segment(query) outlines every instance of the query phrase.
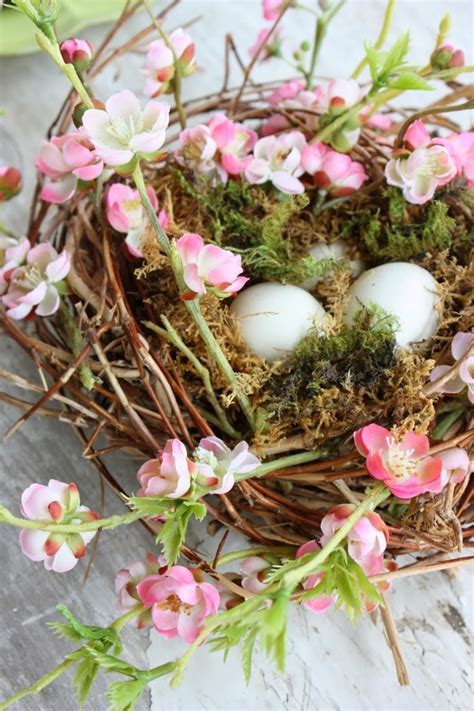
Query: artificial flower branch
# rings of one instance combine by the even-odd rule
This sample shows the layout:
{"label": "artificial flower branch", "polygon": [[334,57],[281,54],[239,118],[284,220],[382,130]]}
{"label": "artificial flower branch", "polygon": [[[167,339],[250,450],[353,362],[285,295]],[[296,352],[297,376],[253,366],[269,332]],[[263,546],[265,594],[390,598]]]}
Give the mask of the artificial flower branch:
{"label": "artificial flower branch", "polygon": [[144,516],[140,511],[135,511],[125,514],[115,514],[106,518],[87,521],[75,524],[70,524],[52,523],[51,521],[33,520],[14,516],[4,505],[0,504],[0,523],[5,523],[12,526],[24,529],[44,531],[54,533],[65,534],[87,532],[92,532],[101,529],[113,529],[123,525],[127,525],[133,523]]}
{"label": "artificial flower branch", "polygon": [[339,2],[329,6],[329,8],[317,17],[315,27],[315,34],[308,72],[305,72],[306,85],[308,89],[312,88],[313,79],[319,54],[330,23],[344,5],[347,0],[339,0]]}
{"label": "artificial flower branch", "polygon": [[[383,22],[379,35],[374,45],[374,49],[378,50],[382,48],[387,38],[391,26],[395,4],[395,0],[388,0],[384,15]],[[352,79],[356,79],[368,64],[368,59],[366,55],[357,66],[351,76]]]}

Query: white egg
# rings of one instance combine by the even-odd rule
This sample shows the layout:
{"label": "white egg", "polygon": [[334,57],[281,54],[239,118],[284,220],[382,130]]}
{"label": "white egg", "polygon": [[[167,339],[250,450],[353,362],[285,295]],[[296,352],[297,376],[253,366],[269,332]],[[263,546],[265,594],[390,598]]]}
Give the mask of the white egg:
{"label": "white egg", "polygon": [[422,341],[435,334],[438,326],[438,315],[436,307],[439,300],[437,283],[431,274],[420,266],[411,263],[397,262],[382,265],[364,272],[349,289],[349,298],[344,321],[351,326],[356,311],[363,305],[375,304],[398,319],[400,327],[396,334],[396,340],[399,346],[405,347]]}
{"label": "white egg", "polygon": [[326,312],[317,300],[306,291],[296,286],[273,283],[262,283],[247,288],[236,297],[230,308],[230,312],[238,321],[243,339],[255,354],[269,361],[275,361],[284,357],[295,348],[314,325],[321,327],[326,319]]}
{"label": "white egg", "polygon": [[[329,258],[336,260],[346,260],[350,261],[351,271],[353,277],[355,278],[360,275],[364,267],[364,263],[360,259],[350,260],[349,255],[350,250],[348,244],[343,240],[337,240],[329,244],[319,242],[310,246],[307,253],[316,260],[328,259]],[[307,279],[298,286],[309,291],[313,290],[322,277],[316,276]]]}

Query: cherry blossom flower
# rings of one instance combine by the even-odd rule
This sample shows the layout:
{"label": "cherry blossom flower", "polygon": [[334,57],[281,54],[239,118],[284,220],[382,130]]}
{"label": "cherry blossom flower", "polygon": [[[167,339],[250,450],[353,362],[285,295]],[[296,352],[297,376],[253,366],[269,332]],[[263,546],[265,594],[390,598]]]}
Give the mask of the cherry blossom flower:
{"label": "cherry blossom flower", "polygon": [[366,468],[373,477],[382,481],[394,495],[401,499],[408,499],[427,492],[438,493],[442,490],[446,482],[443,476],[443,460],[438,456],[429,456],[430,445],[428,437],[410,432],[406,434],[400,439],[396,439],[389,430],[376,424],[371,424],[360,429],[353,434],[356,448],[366,459]]}
{"label": "cherry blossom flower", "polygon": [[170,106],[163,102],[149,101],[142,111],[138,98],[130,90],[124,90],[111,96],[105,103],[105,109],[88,109],[83,116],[83,129],[85,134],[93,144],[97,155],[107,164],[113,166],[128,167],[134,159],[157,160],[164,142],[166,130],[168,126]]}
{"label": "cherry blossom flower", "polygon": [[271,564],[263,558],[256,556],[249,556],[240,563],[240,571],[242,575],[241,585],[244,590],[258,594],[264,590],[268,585],[265,581],[266,575],[270,572]]}
{"label": "cherry blossom flower", "polygon": [[197,464],[197,481],[202,485],[210,488],[212,494],[224,494],[231,490],[235,482],[235,474],[247,474],[255,470],[261,463],[259,459],[249,451],[249,446],[245,441],[239,442],[232,450],[220,439],[214,436],[201,439],[194,453],[194,459]]}
{"label": "cherry blossom flower", "polygon": [[[80,505],[79,491],[74,483],[69,484],[51,479],[46,486],[35,483],[29,486],[23,493],[21,499],[22,514],[28,519],[51,523],[74,525],[100,518],[86,507]],[[80,558],[84,556],[86,551],[86,546],[93,538],[96,532],[61,533],[49,532],[36,529],[22,529],[20,533],[20,544],[22,552],[33,561],[43,561],[45,569],[57,572],[66,572],[74,568]]]}
{"label": "cherry blossom flower", "polygon": [[458,447],[456,447],[442,451],[437,455],[443,462],[443,475],[444,484],[451,483],[460,484],[472,470],[472,463],[466,450]]}
{"label": "cherry blossom flower", "polygon": [[0,166],[0,203],[9,200],[17,195],[22,190],[22,177],[21,173],[17,168],[9,166]]}
{"label": "cherry blossom flower", "polygon": [[[463,362],[458,371],[446,382],[441,385],[437,392],[449,394],[459,394],[467,388],[468,400],[474,405],[474,354]],[[456,362],[462,359],[470,348],[474,345],[474,333],[458,332],[451,341],[451,351],[453,359]],[[430,381],[434,382],[450,371],[453,366],[445,365],[441,365],[434,368],[430,375]]]}
{"label": "cherry blossom flower", "polygon": [[51,179],[44,185],[39,197],[49,203],[64,203],[73,196],[77,188],[79,180],[89,182],[96,179],[103,171],[103,161],[95,155],[92,144],[85,136],[78,132],[74,132],[51,138],[49,142],[44,142],[36,161],[36,168]]}
{"label": "cherry blossom flower", "polygon": [[470,188],[474,187],[474,131],[469,132],[453,133],[445,139],[434,139],[433,143],[438,143],[445,146],[450,152],[455,163],[457,171],[457,177],[464,175]]}
{"label": "cherry blossom flower", "polygon": [[282,34],[280,28],[276,28],[272,33],[271,28],[265,28],[259,31],[255,43],[248,49],[249,56],[253,59],[258,55],[258,61],[261,62],[271,58],[280,56],[281,45],[282,41]]}
{"label": "cherry blossom flower", "polygon": [[60,254],[48,243],[42,243],[30,249],[26,256],[26,263],[13,270],[9,276],[9,289],[2,297],[3,304],[7,307],[7,315],[11,318],[16,320],[24,318],[33,313],[40,316],[50,316],[58,310],[60,303],[60,294],[63,281],[69,272],[70,266],[70,256],[64,249]]}
{"label": "cherry blossom flower", "polygon": [[198,636],[202,630],[205,619],[218,611],[220,600],[219,592],[212,584],[202,581],[202,571],[188,569],[183,566],[175,565],[158,575],[152,575],[147,577],[138,584],[137,589],[138,595],[144,606],[151,609],[152,620],[155,628],[159,634],[168,639],[178,636],[187,643],[191,644]]}
{"label": "cherry blossom flower", "polygon": [[86,40],[75,38],[69,38],[61,43],[59,48],[63,59],[65,63],[74,65],[77,70],[82,71],[88,68],[92,60],[93,50],[92,44]]}
{"label": "cherry blossom flower", "polygon": [[218,113],[212,117],[209,123],[209,130],[218,152],[217,156],[220,163],[220,168],[219,172],[224,183],[227,181],[227,175],[237,175],[243,172],[243,171],[250,161],[249,154],[257,141],[257,133],[243,124],[229,120],[224,114]]}
{"label": "cherry blossom flower", "polygon": [[191,295],[183,295],[183,298],[193,298],[198,294],[203,294],[210,290],[220,296],[227,296],[240,290],[249,279],[240,275],[242,271],[241,257],[214,244],[205,244],[203,239],[199,234],[187,233],[176,241],[176,248],[182,263],[184,281],[191,291]]}
{"label": "cherry blossom flower", "polygon": [[359,189],[368,177],[361,163],[352,160],[348,155],[327,149],[323,144],[317,142],[304,147],[301,164],[305,171],[312,175],[314,183],[321,188],[336,196],[346,196]]}
{"label": "cherry blossom flower", "polygon": [[[315,613],[323,613],[332,607],[335,601],[335,597],[330,595],[321,594],[317,596],[303,601],[303,606]],[[315,540],[310,540],[299,547],[296,553],[296,559],[298,559],[306,554],[316,552],[321,549],[320,548]],[[311,574],[303,583],[302,586],[304,590],[311,590],[321,583],[324,578],[324,572]]]}
{"label": "cherry blossom flower", "polygon": [[[319,89],[313,90],[306,89],[304,82],[297,80],[292,80],[281,85],[271,92],[268,98],[269,104],[276,109],[289,109],[295,112],[294,115],[301,121],[305,123],[309,131],[317,129],[318,119],[316,112],[321,113],[320,101],[321,99],[321,93]],[[265,121],[262,127],[262,135],[265,136],[276,134],[291,127],[290,121],[286,117],[278,113],[274,113],[269,119]],[[296,111],[301,108],[301,112]]]}
{"label": "cherry blossom flower", "polygon": [[[149,222],[145,209],[141,202],[139,192],[123,184],[115,183],[108,188],[106,196],[106,215],[109,223],[116,231],[127,234],[125,243],[131,255],[138,258],[143,257],[141,246],[142,240]],[[158,212],[158,202],[155,191],[151,187],[147,187],[147,193],[154,210]],[[159,212],[158,220],[165,231],[169,225],[169,217],[164,209]]]}
{"label": "cherry blossom flower", "polygon": [[293,131],[279,136],[268,136],[257,141],[253,153],[253,158],[247,166],[244,173],[247,180],[253,184],[263,184],[270,181],[279,190],[288,194],[300,194],[304,192],[304,184],[298,179],[304,171],[301,162],[302,151],[306,145],[306,140],[303,134],[297,131]]}
{"label": "cherry blossom flower", "polygon": [[385,174],[388,184],[401,188],[404,196],[407,201],[414,204],[423,204],[432,198],[437,188],[446,184],[456,177],[458,170],[453,154],[453,148],[447,140],[439,139],[432,140],[422,121],[418,119],[411,124],[405,133],[404,140],[405,149],[394,151],[393,156],[387,164],[385,170]]}
{"label": "cherry blossom flower", "polygon": [[263,16],[265,20],[271,21],[275,21],[280,15],[285,5],[285,0],[262,0],[262,4]]}
{"label": "cherry blossom flower", "polygon": [[448,43],[444,43],[433,52],[430,59],[430,63],[433,68],[441,70],[450,68],[461,67],[465,66],[465,57],[462,50]]}
{"label": "cherry blossom flower", "polygon": [[[148,554],[145,561],[135,561],[126,568],[120,569],[117,573],[115,579],[115,591],[118,597],[115,607],[122,615],[135,608],[141,602],[137,590],[137,586],[142,580],[148,576],[157,574],[166,570],[166,562],[163,556],[156,558],[151,554]],[[151,616],[150,611],[148,608],[132,619],[137,629],[141,629],[151,624]]]}
{"label": "cherry blossom flower", "polygon": [[172,499],[181,498],[186,495],[190,488],[192,479],[196,471],[196,465],[188,458],[185,445],[177,438],[168,440],[159,457],[155,459],[149,460],[142,465],[136,475],[141,485],[138,496],[158,496]]}
{"label": "cherry blossom flower", "polygon": [[181,146],[177,151],[175,155],[178,162],[200,173],[210,173],[218,169],[217,163],[214,159],[217,151],[217,145],[211,134],[209,126],[204,124],[198,124],[198,125],[185,129],[181,132],[179,137]]}
{"label": "cherry blossom flower", "polygon": [[[388,529],[380,516],[376,512],[371,512],[358,520],[351,529],[347,536],[348,552],[352,559],[358,563],[367,575],[373,575],[381,572],[384,567],[383,555],[388,541]],[[321,545],[325,546],[340,527],[344,525],[348,517],[353,513],[355,506],[348,504],[344,504],[334,507],[322,518],[321,527],[323,534],[320,541]]]}
{"label": "cherry blossom flower", "polygon": [[14,270],[23,264],[31,247],[29,240],[25,236],[18,239],[0,235],[0,295],[2,295],[6,290],[10,281],[10,278]]}
{"label": "cherry blossom flower", "polygon": [[178,28],[171,33],[168,39],[169,45],[162,39],[158,39],[150,43],[142,71],[146,78],[144,94],[150,97],[155,97],[163,93],[172,93],[174,89],[172,81],[176,72],[175,60],[181,76],[188,76],[193,73],[196,67],[195,60],[195,46],[190,36],[184,32],[182,28]]}

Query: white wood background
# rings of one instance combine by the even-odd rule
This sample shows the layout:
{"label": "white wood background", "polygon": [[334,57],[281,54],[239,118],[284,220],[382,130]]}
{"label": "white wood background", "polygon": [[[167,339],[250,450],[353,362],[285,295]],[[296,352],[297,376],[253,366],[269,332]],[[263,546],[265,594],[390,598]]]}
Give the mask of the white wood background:
{"label": "white wood background", "polygon": [[[246,689],[236,654],[232,654],[224,667],[220,657],[201,649],[192,662],[181,688],[171,693],[165,681],[155,684],[151,701],[145,697],[138,708],[164,711],[284,709],[288,711],[330,710],[468,710],[473,706],[473,670],[469,651],[473,597],[472,578],[465,570],[452,576],[443,573],[399,581],[389,594],[412,684],[402,690],[397,684],[390,653],[384,639],[381,625],[368,617],[353,628],[340,612],[318,617],[302,610],[293,610],[289,634],[287,673],[281,678],[259,653],[250,686]],[[65,576],[49,574],[20,554],[16,530],[2,528],[0,555],[0,700],[46,673],[70,647],[54,637],[45,624],[55,619],[55,605],[64,601],[80,618],[93,624],[107,624],[113,618],[113,580],[116,569],[142,556],[152,547],[148,535],[138,526],[103,534],[89,580],[82,586],[83,564]],[[26,178],[26,188],[22,196],[7,206],[6,219],[20,233],[24,228],[33,180],[32,164],[41,140],[68,86],[45,56],[1,60],[1,103],[7,114],[1,125],[1,158],[14,162],[19,155]],[[67,426],[38,418],[27,423],[0,450],[1,499],[15,510],[21,493],[31,481],[45,482],[51,477],[78,482],[86,505],[98,506],[99,489],[95,470],[81,459],[81,446]],[[247,49],[262,25],[259,0],[184,0],[169,26],[176,26],[196,15],[203,19],[191,30],[197,44],[199,72],[184,85],[187,96],[204,94],[220,85],[223,69],[223,34],[231,30],[240,47]],[[441,16],[449,10],[453,18],[452,40],[464,48],[472,64],[473,3],[469,0],[400,0],[391,36],[410,28],[413,37],[412,61],[425,63]],[[362,42],[376,37],[385,4],[382,0],[350,0],[334,24],[319,65],[321,75],[348,75],[360,58]],[[148,635],[129,629],[125,633],[129,658],[139,665],[157,664],[183,652],[182,643],[165,641],[153,634],[147,660]],[[25,711],[72,711],[76,706],[69,685],[69,673],[35,698],[24,699],[15,707]],[[125,86],[139,92],[143,82],[136,70],[141,58],[126,57],[96,84],[102,98]],[[2,337],[0,366],[40,382],[28,358]],[[292,12],[285,22],[288,45],[295,47],[310,24],[305,14]],[[86,708],[95,711],[106,710],[105,681],[101,676]],[[123,457],[116,464],[125,484],[133,485],[137,463]],[[274,63],[258,70],[258,78],[287,76],[287,68]],[[202,552],[212,554],[215,543],[196,530],[196,542]],[[18,414],[3,407],[0,412],[0,431],[5,431]],[[82,34],[97,44],[107,28],[97,28]],[[119,510],[119,503],[107,493],[106,513]],[[424,102],[425,96],[415,96],[413,102]]]}

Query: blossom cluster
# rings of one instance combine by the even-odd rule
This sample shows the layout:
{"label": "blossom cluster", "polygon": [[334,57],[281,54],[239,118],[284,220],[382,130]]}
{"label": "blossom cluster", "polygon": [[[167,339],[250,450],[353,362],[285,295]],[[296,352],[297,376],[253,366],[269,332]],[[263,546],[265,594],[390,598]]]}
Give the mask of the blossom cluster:
{"label": "blossom cluster", "polygon": [[35,315],[42,316],[50,316],[58,310],[60,303],[60,296],[64,289],[64,280],[69,273],[70,265],[70,256],[65,250],[59,254],[51,244],[47,243],[32,246],[26,236],[19,239],[0,236],[0,252],[3,252],[2,266],[0,268],[0,296],[9,317],[16,320]]}
{"label": "blossom cluster", "polygon": [[445,382],[438,387],[438,392],[449,394],[460,394],[465,390],[470,403],[474,404],[474,355],[467,355],[469,350],[473,348],[474,344],[474,333],[460,332],[453,337],[451,344],[451,352],[453,360],[456,362],[460,361],[459,367],[455,369],[451,366],[447,365],[440,365],[434,368],[430,375],[431,382],[435,382],[439,379],[446,377]]}
{"label": "blossom cluster", "polygon": [[186,497],[193,484],[203,487],[211,494],[226,494],[234,485],[236,475],[249,474],[260,465],[260,460],[249,451],[248,445],[244,440],[231,449],[220,439],[214,436],[202,438],[190,458],[184,444],[178,439],[170,439],[156,459],[149,460],[142,465],[136,474],[141,486],[139,496],[158,496],[173,499]]}

